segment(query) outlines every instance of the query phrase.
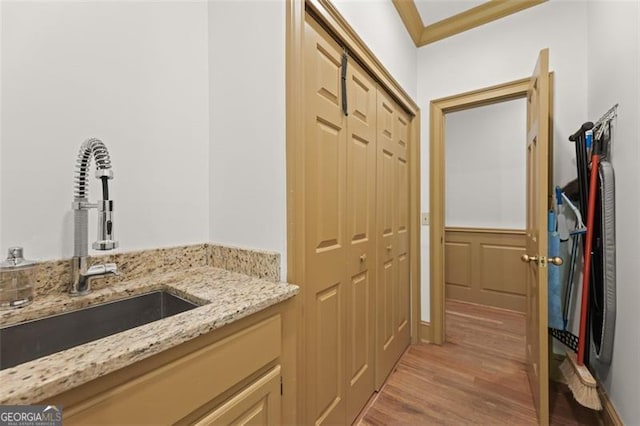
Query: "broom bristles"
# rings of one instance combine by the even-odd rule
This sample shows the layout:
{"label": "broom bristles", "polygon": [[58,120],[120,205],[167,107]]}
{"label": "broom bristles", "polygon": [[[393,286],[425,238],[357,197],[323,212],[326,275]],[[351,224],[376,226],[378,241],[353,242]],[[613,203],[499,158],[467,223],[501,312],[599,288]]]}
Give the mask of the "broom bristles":
{"label": "broom bristles", "polygon": [[597,384],[591,374],[585,366],[578,365],[575,359],[575,355],[567,352],[567,356],[560,366],[559,369],[565,381],[572,393],[576,401],[580,404],[588,408],[599,411],[603,409],[597,389]]}

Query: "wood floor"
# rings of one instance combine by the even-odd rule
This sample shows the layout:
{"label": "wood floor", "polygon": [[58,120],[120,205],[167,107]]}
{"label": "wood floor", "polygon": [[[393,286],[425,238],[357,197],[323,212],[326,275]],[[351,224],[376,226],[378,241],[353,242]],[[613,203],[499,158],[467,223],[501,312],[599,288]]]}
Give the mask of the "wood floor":
{"label": "wood floor", "polygon": [[[361,425],[422,425],[426,424],[475,425],[536,425],[537,421],[525,368],[525,316],[519,313],[460,302],[446,301],[446,343],[442,346],[422,344],[412,346],[408,349],[382,389],[370,402],[357,422]],[[598,425],[595,413],[576,404],[566,386],[551,383],[550,395],[551,425]]]}

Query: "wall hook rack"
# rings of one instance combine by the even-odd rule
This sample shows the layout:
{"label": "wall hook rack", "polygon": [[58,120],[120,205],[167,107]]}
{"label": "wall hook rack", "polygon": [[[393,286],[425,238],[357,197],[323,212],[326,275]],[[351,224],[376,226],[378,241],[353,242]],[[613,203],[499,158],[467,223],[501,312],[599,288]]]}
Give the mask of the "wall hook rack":
{"label": "wall hook rack", "polygon": [[595,139],[599,139],[606,128],[605,124],[609,123],[612,120],[617,116],[617,109],[620,104],[617,103],[612,107],[600,117],[594,126],[594,133]]}

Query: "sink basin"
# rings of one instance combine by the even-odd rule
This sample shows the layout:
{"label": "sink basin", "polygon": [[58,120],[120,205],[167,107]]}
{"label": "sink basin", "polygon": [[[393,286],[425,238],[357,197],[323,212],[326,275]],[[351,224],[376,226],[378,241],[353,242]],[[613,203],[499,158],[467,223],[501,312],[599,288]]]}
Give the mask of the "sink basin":
{"label": "sink basin", "polygon": [[0,370],[12,367],[19,364],[70,348],[174,315],[198,307],[197,305],[164,291],[158,291],[136,296],[27,322],[0,328]]}

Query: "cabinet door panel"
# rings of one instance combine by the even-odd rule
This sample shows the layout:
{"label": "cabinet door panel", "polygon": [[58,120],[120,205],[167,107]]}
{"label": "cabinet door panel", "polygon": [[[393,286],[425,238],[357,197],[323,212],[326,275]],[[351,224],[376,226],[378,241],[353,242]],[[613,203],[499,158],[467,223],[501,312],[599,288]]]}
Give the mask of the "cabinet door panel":
{"label": "cabinet door panel", "polygon": [[[117,386],[78,404],[65,413],[65,424],[91,424],[95,425],[124,424],[174,423],[206,404],[231,387],[280,356],[282,344],[281,330],[282,326],[279,314],[232,335],[211,345],[200,349],[141,376]],[[171,403],[157,403],[166,400],[171,394]],[[233,365],[235,368],[220,368],[221,365]]]}
{"label": "cabinet door panel", "polygon": [[277,425],[281,423],[280,366],[277,366],[264,376],[251,384],[231,399],[195,423],[195,426],[234,425]]}

